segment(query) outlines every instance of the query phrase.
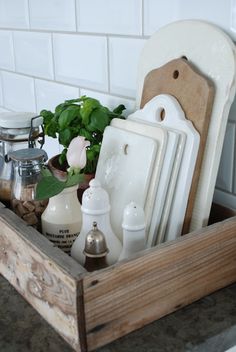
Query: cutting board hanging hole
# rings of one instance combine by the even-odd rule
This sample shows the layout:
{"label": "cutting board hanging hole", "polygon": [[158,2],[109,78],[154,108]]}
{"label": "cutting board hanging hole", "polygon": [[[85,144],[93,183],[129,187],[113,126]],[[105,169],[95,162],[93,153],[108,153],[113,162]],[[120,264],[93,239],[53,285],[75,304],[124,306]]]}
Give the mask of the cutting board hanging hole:
{"label": "cutting board hanging hole", "polygon": [[127,155],[128,153],[128,144],[125,144],[124,147],[124,154]]}
{"label": "cutting board hanging hole", "polygon": [[179,77],[179,71],[177,70],[176,69],[173,73],[173,78],[176,79]]}
{"label": "cutting board hanging hole", "polygon": [[161,121],[163,121],[165,117],[165,110],[163,107],[160,111],[160,117]]}

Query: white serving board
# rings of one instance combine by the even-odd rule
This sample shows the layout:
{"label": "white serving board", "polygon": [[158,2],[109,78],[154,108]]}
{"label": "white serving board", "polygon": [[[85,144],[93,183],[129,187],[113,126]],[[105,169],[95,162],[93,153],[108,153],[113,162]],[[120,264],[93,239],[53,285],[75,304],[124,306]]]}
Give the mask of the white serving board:
{"label": "white serving board", "polygon": [[177,182],[179,171],[182,161],[184,149],[185,147],[186,137],[185,133],[181,132],[180,134],[179,132],[179,142],[176,151],[174,163],[171,176],[169,183],[165,201],[158,228],[156,230],[156,236],[153,240],[152,246],[153,245],[157,245],[163,242],[165,237],[165,233],[169,218],[169,216],[173,199]]}
{"label": "white serving board", "polygon": [[[182,227],[186,211],[189,193],[199,148],[200,138],[199,134],[190,121],[186,119],[185,115],[179,103],[172,95],[162,94],[153,98],[145,105],[143,109],[137,111],[129,116],[130,119],[139,119],[156,124],[184,133],[186,136],[183,153],[176,183],[168,217],[168,221],[165,228],[165,241],[171,240],[181,235]],[[165,116],[162,120],[161,115],[164,108]],[[164,234],[159,235],[163,237]]]}
{"label": "white serving board", "polygon": [[138,73],[138,85],[136,101],[136,107],[139,108],[142,94],[143,84],[146,75],[152,70],[162,66],[171,60],[185,56],[200,72],[211,80],[215,87],[215,96],[204,155],[200,175],[199,182],[194,205],[190,227],[191,231],[198,229],[207,224],[211,206],[224,138],[229,110],[235,95],[236,85],[236,52],[235,45],[231,39],[219,28],[209,23],[197,20],[185,20],[172,23],[160,29],[146,42],[140,58]]}
{"label": "white serving board", "polygon": [[144,208],[148,214],[154,201],[153,194],[149,192],[150,182],[152,176],[154,164],[156,165],[156,159],[161,165],[166,141],[166,133],[160,130],[158,141],[148,137],[140,135],[132,131],[126,131],[109,125],[104,132],[103,139],[96,172],[96,178],[100,181],[102,186],[108,193],[110,197],[111,211],[110,216],[112,228],[117,236],[122,240],[122,225],[123,211],[126,205],[132,201],[135,202]]}
{"label": "white serving board", "polygon": [[[176,174],[178,167],[179,167],[181,158],[176,156],[177,150],[183,150],[183,148],[177,148],[181,138],[180,135],[182,134],[177,131],[169,131],[164,127],[157,126],[156,124],[147,124],[146,121],[132,120],[128,116],[128,120],[114,119],[112,120],[111,125],[125,130],[134,131],[140,134],[148,136],[158,140],[159,138],[159,130],[163,128],[166,132],[168,137],[163,163],[161,168],[157,164],[157,170],[153,174],[151,182],[152,187],[150,188],[150,192],[155,192],[155,200],[151,214],[151,219],[147,218],[147,248],[148,248],[155,244],[161,219],[163,209],[166,202],[166,196],[168,191],[169,197],[171,197],[171,193],[169,191],[169,184],[172,179],[172,173]],[[160,178],[156,178],[158,174]]]}

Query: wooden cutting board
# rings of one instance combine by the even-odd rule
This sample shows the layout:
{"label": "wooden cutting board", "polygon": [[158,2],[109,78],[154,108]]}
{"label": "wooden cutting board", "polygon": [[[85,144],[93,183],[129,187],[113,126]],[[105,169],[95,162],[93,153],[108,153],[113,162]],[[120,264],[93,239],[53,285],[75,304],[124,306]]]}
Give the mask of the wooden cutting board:
{"label": "wooden cutting board", "polygon": [[161,94],[169,94],[173,96],[177,99],[186,115],[186,118],[190,120],[200,135],[200,145],[188,201],[186,213],[182,231],[183,234],[188,233],[198,184],[203,156],[206,143],[207,135],[214,97],[214,87],[210,80],[202,75],[184,58],[175,59],[160,67],[151,71],[146,75],[143,86],[143,90],[141,100],[141,108],[154,97]]}

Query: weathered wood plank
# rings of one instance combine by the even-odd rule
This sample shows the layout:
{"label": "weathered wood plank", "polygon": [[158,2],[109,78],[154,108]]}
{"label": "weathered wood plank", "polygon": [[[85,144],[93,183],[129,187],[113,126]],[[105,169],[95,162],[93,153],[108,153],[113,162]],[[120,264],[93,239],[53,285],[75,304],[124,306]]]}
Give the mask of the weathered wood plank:
{"label": "weathered wood plank", "polygon": [[81,275],[85,270],[70,257],[57,248],[53,247],[52,243],[34,229],[28,226],[9,209],[0,207],[0,272],[23,296],[57,331],[77,352],[86,351],[86,338],[84,338],[84,324],[80,324],[80,319],[84,322],[83,299],[83,295],[81,281]]}
{"label": "weathered wood plank", "polygon": [[221,223],[210,226],[202,230],[183,236],[175,241],[163,244],[146,252],[132,260],[122,262],[108,269],[86,275],[84,279],[84,301],[88,347],[89,351],[106,344],[120,337],[184,306],[236,281],[236,216]]}

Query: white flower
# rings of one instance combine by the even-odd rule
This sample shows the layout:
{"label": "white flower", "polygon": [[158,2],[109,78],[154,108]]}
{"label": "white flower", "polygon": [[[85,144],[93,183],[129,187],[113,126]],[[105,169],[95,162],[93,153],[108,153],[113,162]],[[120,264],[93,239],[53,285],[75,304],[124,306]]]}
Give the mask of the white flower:
{"label": "white flower", "polygon": [[85,167],[87,159],[86,158],[86,147],[90,146],[90,141],[85,140],[85,137],[80,136],[73,138],[69,145],[66,156],[68,163],[70,167],[70,171],[72,169],[82,169]]}

